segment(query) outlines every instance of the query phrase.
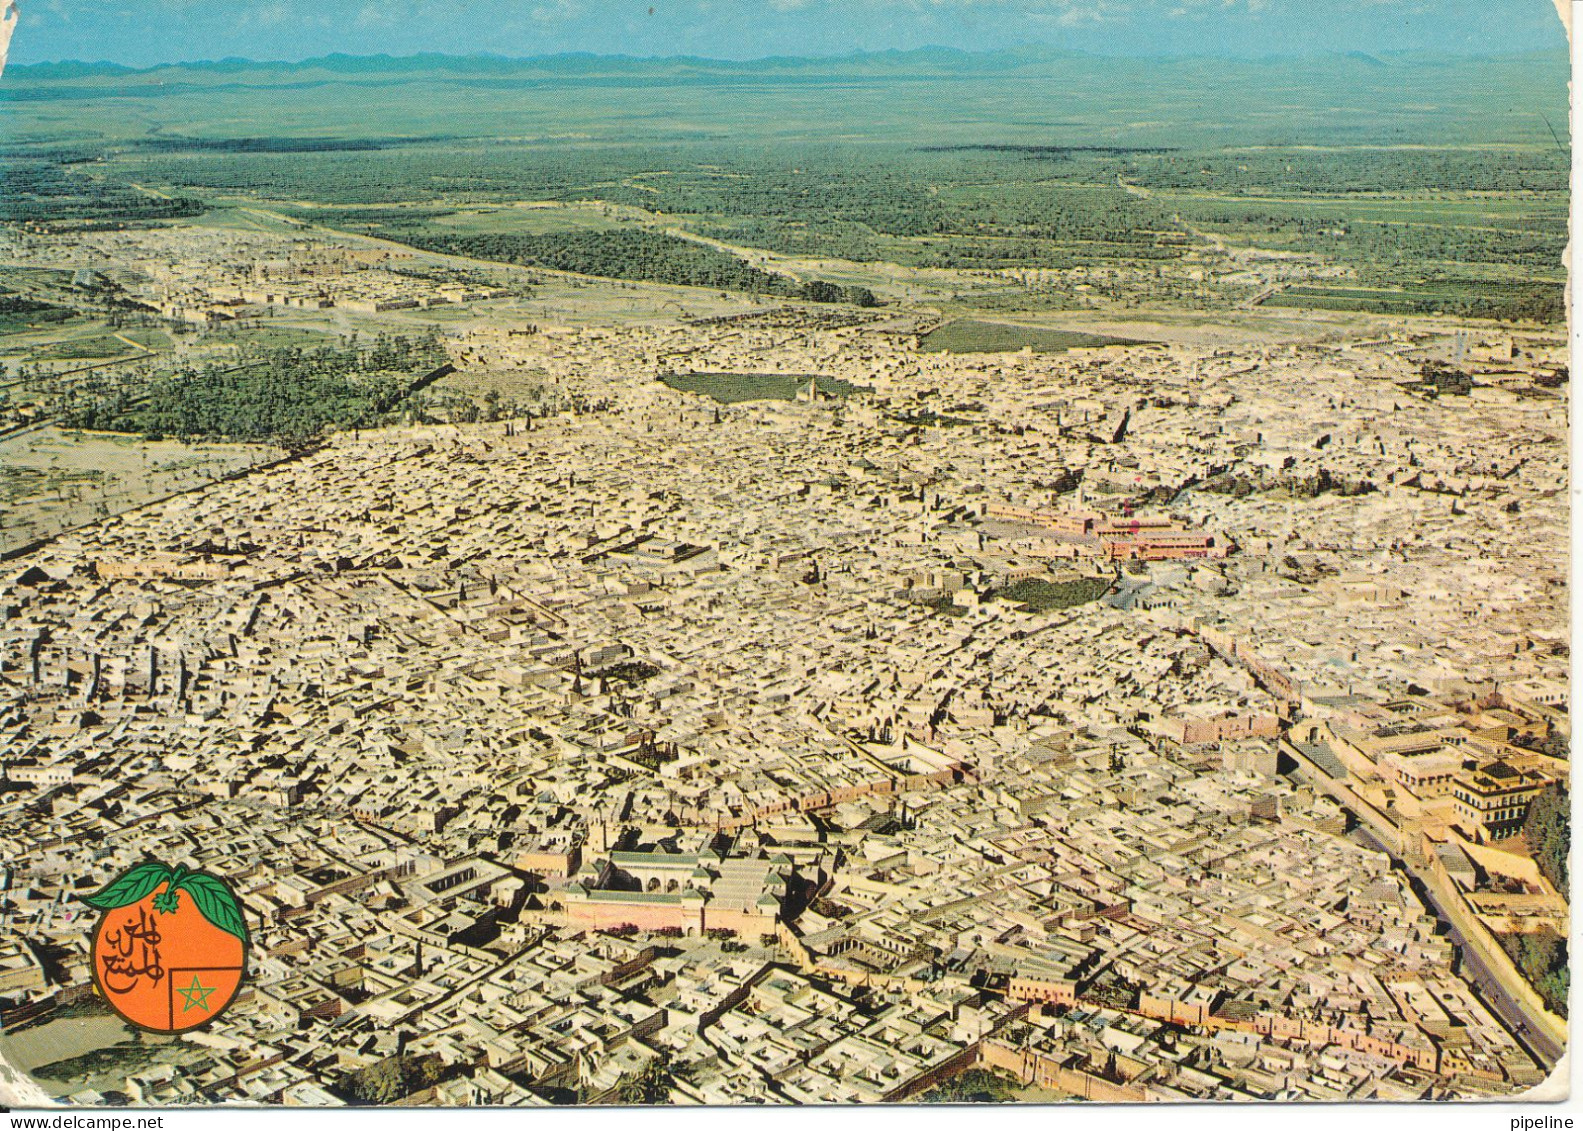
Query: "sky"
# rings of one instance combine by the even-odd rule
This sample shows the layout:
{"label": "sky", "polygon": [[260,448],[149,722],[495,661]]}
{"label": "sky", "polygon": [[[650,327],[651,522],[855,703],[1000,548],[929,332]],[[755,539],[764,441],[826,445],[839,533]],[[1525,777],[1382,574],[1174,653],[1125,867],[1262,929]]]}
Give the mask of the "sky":
{"label": "sky", "polygon": [[1112,55],[1284,55],[1336,51],[1443,51],[1478,54],[1560,49],[1566,40],[1553,0],[141,0],[17,0],[22,14],[10,52],[13,64],[63,60],[110,61],[136,66],[228,57],[290,61],[327,54],[490,53],[517,57],[575,51],[646,56],[694,55],[730,59],[944,46],[982,50],[1033,44]]}

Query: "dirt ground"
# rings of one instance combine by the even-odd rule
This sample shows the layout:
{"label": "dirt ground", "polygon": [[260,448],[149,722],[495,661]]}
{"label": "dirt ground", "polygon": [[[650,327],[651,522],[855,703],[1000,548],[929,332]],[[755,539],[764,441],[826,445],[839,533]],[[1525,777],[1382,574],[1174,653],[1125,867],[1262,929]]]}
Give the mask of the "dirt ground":
{"label": "dirt ground", "polygon": [[0,553],[112,515],[123,513],[174,493],[197,488],[246,467],[278,458],[283,453],[267,445],[207,443],[186,444],[174,440],[147,442],[136,436],[66,432],[49,425],[0,440]]}

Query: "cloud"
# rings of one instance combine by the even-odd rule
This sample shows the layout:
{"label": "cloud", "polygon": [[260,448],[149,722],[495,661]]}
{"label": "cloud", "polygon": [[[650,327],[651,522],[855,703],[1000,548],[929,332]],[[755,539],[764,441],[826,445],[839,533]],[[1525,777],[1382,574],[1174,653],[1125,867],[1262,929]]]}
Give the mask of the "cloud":
{"label": "cloud", "polygon": [[551,23],[572,21],[583,16],[585,11],[584,6],[576,0],[550,0],[550,2],[536,4],[529,12],[532,19],[540,23]]}
{"label": "cloud", "polygon": [[296,21],[302,16],[288,0],[273,0],[271,2],[244,8],[239,20],[239,26],[265,28],[275,27]]}

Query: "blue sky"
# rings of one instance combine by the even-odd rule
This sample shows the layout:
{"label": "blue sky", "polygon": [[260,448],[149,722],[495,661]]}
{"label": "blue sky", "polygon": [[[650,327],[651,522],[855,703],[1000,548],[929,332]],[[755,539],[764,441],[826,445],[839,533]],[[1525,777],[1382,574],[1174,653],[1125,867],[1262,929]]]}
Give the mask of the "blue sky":
{"label": "blue sky", "polygon": [[1033,43],[1106,54],[1298,54],[1319,51],[1421,50],[1493,53],[1564,47],[1564,33],[1552,0],[142,0],[19,0],[23,15],[11,53],[16,64],[65,59],[108,60],[135,65],[232,56],[293,60],[334,52],[408,54],[425,51],[523,56],[569,51],[748,58],[780,54],[830,54],[936,45],[978,50]]}

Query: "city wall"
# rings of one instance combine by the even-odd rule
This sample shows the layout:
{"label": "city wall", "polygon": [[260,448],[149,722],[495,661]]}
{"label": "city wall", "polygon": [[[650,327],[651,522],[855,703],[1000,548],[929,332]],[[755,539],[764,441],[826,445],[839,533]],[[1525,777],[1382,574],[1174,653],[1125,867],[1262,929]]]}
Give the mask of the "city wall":
{"label": "city wall", "polygon": [[1096,1102],[1115,1103],[1140,1103],[1152,1101],[1155,1097],[1145,1088],[1110,1081],[1077,1068],[1065,1066],[1051,1054],[1027,1048],[1015,1048],[1005,1043],[991,1039],[981,1043],[978,1063],[1012,1073],[1023,1084],[1036,1083],[1040,1086]]}

